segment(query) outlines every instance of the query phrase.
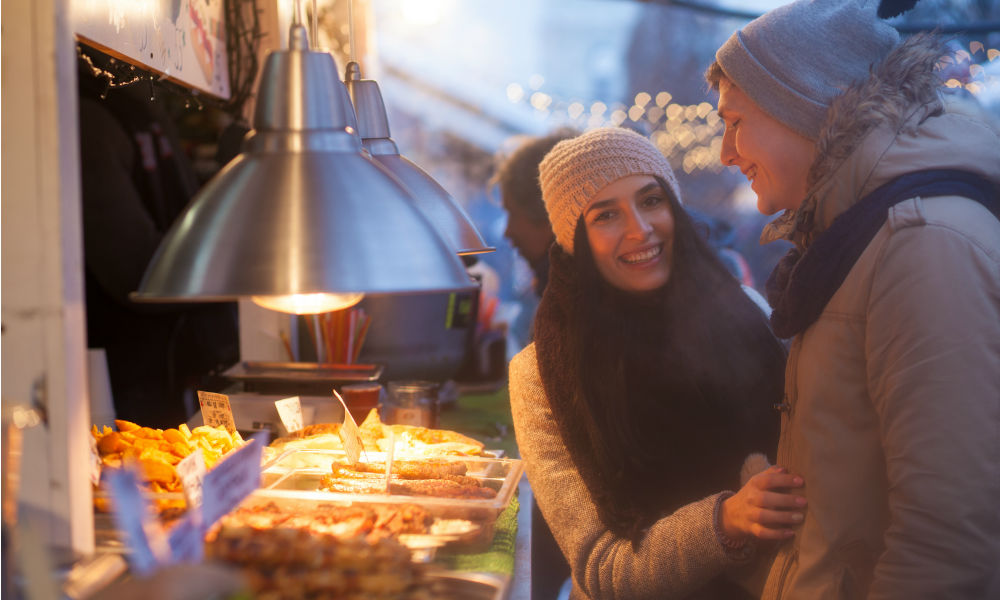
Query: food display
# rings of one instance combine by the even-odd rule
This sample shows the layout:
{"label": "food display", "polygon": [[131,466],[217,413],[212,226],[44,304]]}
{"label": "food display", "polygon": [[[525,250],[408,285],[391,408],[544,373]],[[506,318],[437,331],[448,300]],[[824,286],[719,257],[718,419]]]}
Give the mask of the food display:
{"label": "food display", "polygon": [[[254,598],[273,599],[313,597],[422,599],[440,596],[442,582],[452,582],[462,575],[433,569],[429,563],[439,548],[448,545],[460,552],[483,552],[493,540],[497,517],[509,504],[522,473],[520,460],[494,457],[483,451],[483,444],[458,432],[382,423],[377,409],[372,409],[358,428],[363,443],[360,461],[349,462],[340,437],[340,423],[312,425],[263,449],[260,487],[208,529],[205,539],[205,560],[232,565],[244,571]],[[208,426],[160,430],[125,421],[116,421],[115,428],[91,429],[103,467],[110,469],[136,463],[165,529],[174,526],[187,509],[176,465],[200,448],[208,470],[245,443],[239,433]],[[94,525],[104,551],[128,551],[109,515],[99,515],[105,532]],[[110,494],[101,488],[95,492],[95,506],[105,510],[110,507]],[[391,465],[390,477],[386,478],[386,463]]]}
{"label": "food display", "polygon": [[385,493],[413,496],[429,496],[443,498],[495,498],[497,491],[484,484],[482,480],[466,475],[467,467],[464,463],[437,459],[395,461],[387,486],[385,472],[385,463],[367,463],[361,462],[351,465],[345,461],[332,463],[331,471],[320,479],[320,489],[335,492],[364,494]]}
{"label": "food display", "polygon": [[[410,425],[390,425],[382,422],[377,409],[372,409],[359,427],[364,450],[368,452],[386,452],[394,442],[394,455],[401,457],[478,456],[483,454],[484,443],[457,432]],[[337,423],[311,425],[293,435],[274,440],[265,452],[266,458],[274,457],[287,450],[343,450],[343,444],[339,434],[341,425]]]}
{"label": "food display", "polygon": [[[185,424],[165,430],[146,427],[124,420],[115,420],[116,430],[106,426],[99,430],[95,424],[91,429],[103,468],[121,468],[126,462],[133,461],[138,467],[150,491],[155,494],[154,500],[161,517],[168,519],[179,515],[185,508],[180,477],[175,466],[199,448],[204,456],[206,469],[210,469],[228,453],[243,446],[245,442],[238,432],[229,433],[225,428],[202,426],[191,429]],[[96,495],[95,504],[99,510],[108,510],[108,499],[102,495]]]}
{"label": "food display", "polygon": [[270,462],[262,474],[263,484],[253,497],[283,500],[294,499],[315,504],[335,502],[347,505],[386,505],[417,504],[439,519],[466,519],[488,527],[511,501],[522,472],[520,459],[485,457],[443,456],[426,458],[393,458],[391,478],[386,486],[385,465],[389,455],[382,452],[365,452],[358,463],[351,465],[342,450],[293,450]]}
{"label": "food display", "polygon": [[417,600],[431,597],[423,565],[413,562],[409,549],[392,537],[370,539],[365,536],[341,536],[309,528],[279,525],[263,527],[239,523],[239,517],[227,518],[209,532],[206,541],[206,559],[240,567],[250,584],[254,597],[258,600],[274,600],[308,598],[374,599],[389,598]]}
{"label": "food display", "polygon": [[230,527],[250,527],[261,529],[280,527],[297,529],[323,535],[332,535],[342,538],[363,537],[372,542],[388,537],[396,538],[413,550],[439,546],[449,542],[473,540],[478,534],[480,527],[467,520],[457,519],[442,519],[432,516],[430,512],[415,504],[381,505],[319,503],[315,504],[263,498],[251,498],[221,520],[222,525]]}

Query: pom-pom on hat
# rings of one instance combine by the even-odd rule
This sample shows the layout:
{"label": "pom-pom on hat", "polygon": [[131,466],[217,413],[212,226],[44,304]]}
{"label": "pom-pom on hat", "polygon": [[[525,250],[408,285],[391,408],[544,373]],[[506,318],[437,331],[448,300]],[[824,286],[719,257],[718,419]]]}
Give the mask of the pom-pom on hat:
{"label": "pom-pom on hat", "polygon": [[732,35],[716,52],[716,59],[726,76],[769,115],[811,140],[817,140],[832,100],[841,94],[852,84],[868,77],[871,66],[880,62],[901,42],[899,34],[883,17],[895,16],[912,7],[916,0],[798,0],[769,11]]}
{"label": "pom-pom on hat", "polygon": [[569,254],[573,254],[575,228],[584,209],[599,191],[614,181],[630,175],[647,175],[659,177],[665,182],[675,199],[680,203],[681,197],[675,175],[666,158],[647,138],[629,129],[607,127],[595,129],[576,137],[559,142],[545,157],[540,164],[539,171],[543,200],[558,244]]}

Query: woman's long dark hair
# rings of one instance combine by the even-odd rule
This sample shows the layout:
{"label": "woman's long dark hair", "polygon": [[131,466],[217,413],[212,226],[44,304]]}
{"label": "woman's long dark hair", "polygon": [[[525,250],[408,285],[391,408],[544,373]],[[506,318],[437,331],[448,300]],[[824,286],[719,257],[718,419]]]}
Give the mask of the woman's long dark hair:
{"label": "woman's long dark hair", "polygon": [[[602,518],[611,529],[636,541],[651,523],[687,503],[725,489],[737,489],[742,461],[751,452],[773,453],[777,443],[778,417],[772,407],[782,396],[785,349],[770,331],[767,319],[716,256],[662,180],[674,219],[673,260],[669,282],[658,290],[640,294],[624,292],[608,284],[597,270],[582,218],[577,226],[573,257],[554,247],[550,286],[555,285],[547,308],[544,297],[537,322],[540,370],[563,437],[598,506]],[[566,394],[548,382],[576,382]],[[550,378],[555,369],[567,369],[572,373]],[[557,333],[552,327],[561,328],[562,342],[551,343]]]}

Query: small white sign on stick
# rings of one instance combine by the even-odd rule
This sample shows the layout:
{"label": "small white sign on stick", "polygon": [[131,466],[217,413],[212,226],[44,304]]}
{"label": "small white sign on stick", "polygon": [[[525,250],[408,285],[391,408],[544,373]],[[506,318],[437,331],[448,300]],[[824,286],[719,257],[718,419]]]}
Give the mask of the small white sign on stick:
{"label": "small white sign on stick", "polygon": [[283,425],[288,433],[293,433],[303,428],[303,416],[300,398],[299,396],[295,396],[275,401],[275,406]]}
{"label": "small white sign on stick", "polygon": [[340,402],[343,407],[344,413],[344,420],[339,433],[342,440],[349,463],[353,465],[357,463],[363,449],[363,444],[358,427],[340,394],[334,389],[332,393]]}

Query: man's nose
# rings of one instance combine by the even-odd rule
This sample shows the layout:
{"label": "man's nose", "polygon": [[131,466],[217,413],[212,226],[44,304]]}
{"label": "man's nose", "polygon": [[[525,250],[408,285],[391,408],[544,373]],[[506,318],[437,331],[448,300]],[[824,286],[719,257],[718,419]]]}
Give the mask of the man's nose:
{"label": "man's nose", "polygon": [[728,129],[723,136],[720,152],[720,160],[724,166],[734,166],[738,156],[732,134]]}

